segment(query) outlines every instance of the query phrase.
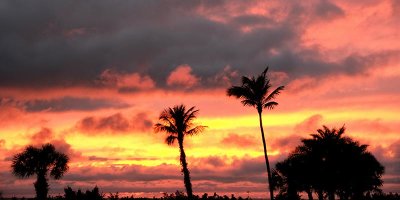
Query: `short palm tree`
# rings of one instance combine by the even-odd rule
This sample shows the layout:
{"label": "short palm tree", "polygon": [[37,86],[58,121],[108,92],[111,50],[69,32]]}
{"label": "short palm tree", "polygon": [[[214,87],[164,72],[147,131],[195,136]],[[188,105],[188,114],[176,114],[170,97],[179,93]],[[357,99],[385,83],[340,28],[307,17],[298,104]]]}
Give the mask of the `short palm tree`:
{"label": "short palm tree", "polygon": [[28,146],[22,153],[17,154],[13,157],[12,164],[12,173],[16,176],[21,178],[25,178],[29,177],[33,175],[37,175],[37,179],[34,185],[36,193],[36,198],[39,200],[46,200],[49,188],[48,179],[47,180],[48,171],[50,171],[50,176],[56,179],[60,179],[68,169],[68,165],[67,164],[69,160],[68,156],[62,153],[56,151],[54,146],[51,144],[44,144],[41,148],[37,148],[32,146]]}
{"label": "short palm tree", "polygon": [[310,188],[316,192],[319,200],[323,200],[325,195],[330,200],[334,200],[336,195],[343,199],[364,199],[365,192],[375,192],[380,191],[380,187],[382,183],[381,177],[384,172],[384,168],[367,149],[368,145],[360,144],[349,137],[344,136],[345,130],[344,126],[339,129],[334,128],[330,129],[324,125],[322,129],[318,129],[316,134],[311,134],[311,138],[302,139],[302,145],[298,146],[288,159],[291,160],[301,160],[301,165],[298,163],[292,163],[289,167],[298,172],[301,176],[296,177],[291,174],[287,174]]}
{"label": "short palm tree", "polygon": [[271,86],[269,78],[267,76],[268,66],[262,74],[256,77],[250,77],[242,76],[242,86],[234,86],[230,87],[227,91],[227,96],[233,96],[241,100],[241,103],[245,106],[250,106],[256,108],[259,116],[259,122],[264,150],[265,159],[268,175],[270,195],[271,200],[273,200],[273,189],[271,177],[271,172],[268,157],[266,144],[262,122],[262,112],[264,108],[272,109],[279,104],[273,101],[278,94],[284,89],[284,86],[280,86],[270,93],[269,93]]}
{"label": "short palm tree", "polygon": [[186,156],[183,145],[185,135],[192,135],[197,134],[203,131],[206,126],[197,125],[192,124],[199,110],[196,110],[194,106],[187,110],[184,105],[178,105],[171,108],[166,109],[159,115],[159,123],[155,124],[155,132],[164,132],[168,134],[165,141],[168,145],[172,145],[177,140],[179,145],[180,155],[180,163],[182,167],[182,171],[184,176],[184,183],[187,193],[189,199],[192,199],[193,195],[192,187],[190,179],[190,175],[187,162],[186,160]]}

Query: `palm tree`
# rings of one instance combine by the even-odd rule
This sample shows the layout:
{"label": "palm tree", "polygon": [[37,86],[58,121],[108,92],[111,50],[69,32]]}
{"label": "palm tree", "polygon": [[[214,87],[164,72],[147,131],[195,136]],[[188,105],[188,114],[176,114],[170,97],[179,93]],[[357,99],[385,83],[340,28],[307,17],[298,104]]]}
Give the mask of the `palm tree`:
{"label": "palm tree", "polygon": [[[379,187],[382,185],[381,177],[384,172],[384,168],[367,149],[368,145],[362,145],[348,137],[344,136],[345,130],[344,126],[339,129],[333,129],[323,126],[323,129],[318,129],[316,134],[311,134],[312,138],[302,140],[302,145],[298,146],[289,158],[292,160],[296,157],[300,157],[303,162],[304,166],[297,164],[292,164],[290,167],[298,171],[304,176],[300,182],[307,185],[317,193],[319,200],[324,199],[324,193],[327,195],[329,200],[334,200],[336,195],[343,199],[364,199],[365,192],[380,191]],[[291,177],[297,180],[298,177]]]}
{"label": "palm tree", "polygon": [[278,94],[284,89],[284,86],[280,86],[270,93],[269,93],[271,86],[269,78],[267,76],[268,66],[262,74],[256,77],[250,77],[242,76],[242,86],[234,86],[230,87],[227,91],[227,96],[233,96],[241,100],[241,102],[244,106],[248,106],[255,107],[257,110],[259,118],[259,122],[261,133],[264,151],[265,159],[268,175],[270,195],[271,200],[273,200],[273,189],[271,177],[271,172],[268,157],[266,144],[263,127],[262,120],[262,112],[264,108],[272,109],[279,104],[277,102],[273,101]]}
{"label": "palm tree", "polygon": [[36,193],[36,198],[39,200],[45,200],[47,197],[49,186],[47,176],[48,171],[50,171],[50,176],[56,179],[60,179],[68,169],[68,165],[67,164],[69,160],[68,156],[62,153],[56,151],[54,146],[51,144],[44,144],[41,148],[37,148],[32,146],[28,146],[22,153],[17,154],[13,157],[12,164],[12,173],[16,176],[20,178],[26,178],[36,174],[37,175],[37,179],[34,185]]}
{"label": "palm tree", "polygon": [[178,141],[180,153],[180,163],[182,167],[182,171],[184,176],[184,183],[187,193],[189,199],[192,199],[193,195],[192,187],[190,179],[190,175],[187,162],[186,160],[186,156],[183,145],[185,135],[189,135],[191,136],[199,133],[203,131],[206,126],[196,126],[193,122],[199,110],[195,110],[195,107],[192,107],[186,111],[186,107],[183,105],[177,105],[172,108],[165,109],[159,116],[159,123],[155,124],[155,132],[164,132],[168,134],[165,141],[168,145],[173,145],[176,140]]}

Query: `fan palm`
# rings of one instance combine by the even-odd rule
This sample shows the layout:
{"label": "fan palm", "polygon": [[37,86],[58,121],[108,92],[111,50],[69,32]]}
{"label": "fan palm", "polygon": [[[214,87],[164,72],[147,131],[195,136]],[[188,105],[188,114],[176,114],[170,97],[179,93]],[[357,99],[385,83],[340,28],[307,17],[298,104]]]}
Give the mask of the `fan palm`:
{"label": "fan palm", "polygon": [[190,174],[183,145],[185,135],[194,135],[199,133],[203,131],[206,126],[194,125],[193,120],[198,116],[196,116],[199,111],[192,107],[187,110],[184,105],[178,105],[171,108],[166,109],[159,115],[159,123],[155,124],[155,132],[164,132],[168,134],[165,141],[168,145],[173,145],[176,140],[178,141],[180,153],[180,163],[182,167],[182,171],[184,176],[184,183],[187,193],[189,199],[192,199],[193,195],[192,187],[190,179]]}
{"label": "fan palm", "polygon": [[278,94],[284,89],[284,86],[280,86],[274,90],[270,93],[269,93],[271,86],[269,78],[267,76],[268,66],[262,73],[262,74],[256,77],[250,77],[242,76],[242,86],[234,86],[230,87],[227,91],[227,96],[233,96],[241,100],[241,102],[244,106],[248,106],[255,107],[257,110],[259,118],[259,124],[261,132],[262,139],[264,151],[266,165],[268,174],[269,187],[271,200],[273,200],[273,189],[271,177],[271,172],[268,157],[266,144],[263,127],[262,120],[262,112],[264,108],[271,109],[275,108],[278,104],[277,102],[273,101]]}
{"label": "fan palm", "polygon": [[13,157],[12,164],[12,173],[16,176],[20,178],[26,178],[36,174],[37,179],[34,185],[36,193],[36,198],[39,200],[45,200],[47,197],[49,186],[47,177],[48,175],[48,171],[50,171],[50,176],[56,179],[60,179],[68,169],[68,165],[67,164],[69,160],[68,156],[62,153],[56,151],[54,146],[51,144],[44,144],[41,148],[37,148],[32,146],[28,146],[22,153],[17,154]]}

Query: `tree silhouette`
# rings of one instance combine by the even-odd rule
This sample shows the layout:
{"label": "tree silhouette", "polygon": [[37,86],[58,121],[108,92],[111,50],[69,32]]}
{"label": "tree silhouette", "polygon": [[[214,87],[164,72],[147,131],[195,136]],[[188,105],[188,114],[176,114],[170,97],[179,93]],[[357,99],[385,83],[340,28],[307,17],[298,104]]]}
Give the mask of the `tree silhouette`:
{"label": "tree silhouette", "polygon": [[155,124],[155,132],[164,132],[168,134],[165,141],[168,145],[172,145],[177,140],[179,145],[180,155],[180,163],[182,167],[182,171],[184,176],[184,183],[187,193],[189,199],[192,199],[193,195],[192,188],[188,166],[186,159],[186,156],[183,145],[185,135],[194,135],[199,133],[203,131],[206,126],[196,126],[193,121],[200,110],[196,110],[194,106],[187,110],[184,105],[178,105],[171,108],[166,109],[159,115],[159,123]]}
{"label": "tree silhouette", "polygon": [[265,159],[268,175],[270,195],[271,200],[273,200],[273,187],[271,177],[271,173],[266,144],[263,127],[262,120],[262,112],[264,108],[272,109],[279,104],[273,101],[278,94],[284,89],[284,86],[280,86],[270,93],[269,93],[271,86],[269,78],[267,76],[268,66],[259,76],[255,77],[250,77],[242,76],[242,86],[234,86],[230,87],[227,91],[227,96],[233,96],[241,100],[241,102],[244,106],[248,106],[255,107],[257,110],[259,118],[259,122],[261,133],[264,151]]}
{"label": "tree silhouette", "polygon": [[344,137],[345,130],[344,126],[339,129],[333,129],[323,126],[323,129],[318,129],[316,134],[311,134],[312,138],[302,140],[302,145],[298,146],[292,154],[285,160],[276,164],[276,172],[279,179],[275,181],[279,183],[285,183],[279,185],[281,191],[289,191],[290,187],[295,189],[291,191],[295,193],[304,191],[308,193],[309,199],[312,199],[311,190],[317,193],[318,199],[322,200],[327,196],[329,200],[334,200],[336,194],[341,200],[352,199],[364,199],[367,192],[380,192],[379,188],[382,184],[381,176],[384,172],[384,168],[367,149],[367,145],[362,145],[348,137]]}
{"label": "tree silhouette", "polygon": [[12,164],[12,173],[16,176],[20,178],[26,178],[36,174],[37,175],[37,179],[34,185],[36,193],[36,198],[39,200],[46,200],[49,188],[48,179],[47,180],[48,171],[50,171],[50,176],[56,179],[60,179],[68,169],[68,165],[67,164],[69,160],[68,156],[62,153],[56,151],[54,146],[51,144],[45,144],[40,148],[36,148],[32,146],[28,146],[22,153],[17,154],[13,157]]}
{"label": "tree silhouette", "polygon": [[298,192],[306,192],[312,200],[312,194],[310,186],[307,175],[308,175],[308,167],[303,157],[299,156],[292,155],[288,158],[283,161],[276,164],[276,169],[271,173],[273,174],[272,179],[274,181],[273,185],[275,190],[280,190],[276,198],[277,199],[287,199],[296,200],[296,199],[300,200],[300,195],[299,197]]}

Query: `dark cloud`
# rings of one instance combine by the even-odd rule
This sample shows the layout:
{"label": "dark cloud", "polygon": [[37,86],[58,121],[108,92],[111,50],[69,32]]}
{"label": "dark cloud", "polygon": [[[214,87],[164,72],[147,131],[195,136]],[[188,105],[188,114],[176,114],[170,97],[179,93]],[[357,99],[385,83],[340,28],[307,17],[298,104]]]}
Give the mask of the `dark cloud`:
{"label": "dark cloud", "polygon": [[64,98],[45,100],[29,100],[24,103],[25,109],[26,111],[31,112],[47,111],[54,112],[58,112],[69,111],[74,110],[89,111],[107,108],[125,108],[130,106],[125,103],[117,102],[112,100],[106,99],[93,99],[89,98],[69,97],[62,97]]}
{"label": "dark cloud", "polygon": [[317,2],[316,11],[316,15],[322,18],[328,19],[344,16],[344,11],[339,7],[333,3],[327,0],[321,0],[318,4]]}
{"label": "dark cloud", "polygon": [[90,111],[109,108],[126,108],[131,105],[125,103],[109,99],[91,98],[75,97],[67,96],[62,98],[50,99],[40,99],[20,100],[13,98],[0,97],[0,107],[12,107],[16,109],[20,109],[29,112],[40,112],[44,111],[49,112],[53,112],[76,111],[76,110],[83,111]]}
{"label": "dark cloud", "polygon": [[100,157],[96,156],[89,156],[88,159],[90,161],[117,161],[121,159],[115,158]]}
{"label": "dark cloud", "polygon": [[[103,180],[108,181],[136,181],[134,182],[147,181],[178,180],[180,181],[182,178],[180,171],[180,166],[163,164],[162,165],[154,166],[128,165],[116,171],[110,168],[99,170],[95,168],[88,168],[85,173],[77,172],[70,173],[65,176],[64,180],[71,181],[99,181]],[[201,165],[191,164],[189,166],[193,181],[211,181],[229,183],[233,183],[243,181],[247,181],[255,183],[264,183],[266,179],[266,171],[265,162],[263,157],[259,157],[257,158],[251,158],[235,159],[230,163],[218,161],[218,168],[212,169],[203,167],[200,162],[193,162]],[[106,161],[107,158],[92,157],[92,160],[97,161]],[[209,160],[209,158],[203,158],[202,161]],[[224,159],[223,158],[213,158],[216,159]]]}
{"label": "dark cloud", "polygon": [[[345,73],[351,75],[362,72],[370,65],[369,61],[374,55],[358,56],[354,55],[336,63],[332,63],[319,59],[319,49],[307,49],[299,46],[304,25],[311,19],[329,19],[344,15],[343,11],[336,5],[326,0],[318,1],[315,6],[307,6],[300,3],[285,4],[284,9],[289,15],[280,20],[256,15],[240,14],[232,18],[225,12],[233,3],[237,9],[254,5],[244,1],[218,1],[214,2],[202,1],[173,1],[169,2],[151,1],[114,2],[102,1],[76,2],[43,0],[39,2],[2,1],[0,22],[3,30],[0,34],[0,85],[12,87],[34,87],[71,86],[75,85],[96,86],[96,78],[107,69],[112,68],[121,73],[136,73],[150,76],[158,86],[164,87],[168,76],[178,65],[187,64],[193,68],[193,73],[200,77],[205,86],[214,86],[215,82],[207,82],[208,78],[214,76],[229,65],[243,74],[259,72],[266,64],[272,65],[274,70],[287,72],[291,77],[306,75],[321,75],[333,73]],[[225,18],[227,22],[220,22],[207,17],[203,13]],[[268,11],[272,14],[282,12],[275,7]],[[242,31],[243,26],[253,27],[248,33]],[[123,91],[132,90],[124,87]]]}
{"label": "dark cloud", "polygon": [[114,133],[123,133],[128,131],[135,130],[145,131],[150,129],[153,123],[145,113],[138,113],[133,116],[129,118],[125,117],[122,113],[117,113],[112,115],[103,117],[94,117],[92,116],[86,117],[79,121],[75,126],[76,130],[78,130],[84,133],[91,134]]}

